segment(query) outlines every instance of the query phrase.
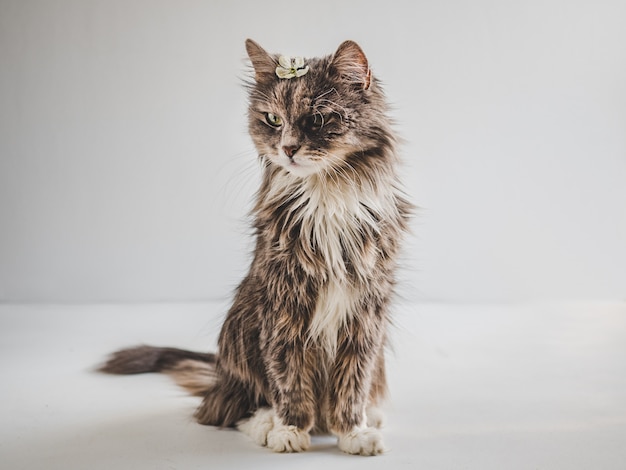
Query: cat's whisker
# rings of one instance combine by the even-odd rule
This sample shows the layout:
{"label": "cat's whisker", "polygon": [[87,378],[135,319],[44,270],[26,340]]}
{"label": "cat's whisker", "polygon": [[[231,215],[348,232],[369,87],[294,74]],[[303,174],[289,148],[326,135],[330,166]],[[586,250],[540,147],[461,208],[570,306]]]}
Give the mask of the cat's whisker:
{"label": "cat's whisker", "polygon": [[250,94],[249,99],[252,99],[257,97],[258,96],[268,101],[268,102],[272,101],[271,97],[267,94],[262,91],[257,89],[253,89]]}
{"label": "cat's whisker", "polygon": [[315,115],[319,115],[321,119],[321,124],[320,128],[323,128],[325,123],[325,119],[324,114],[320,112],[320,111],[316,109],[314,112]]}
{"label": "cat's whisker", "polygon": [[328,90],[322,93],[315,97],[313,101],[317,101],[324,97],[325,96],[333,92],[338,94],[337,88],[333,87]]}
{"label": "cat's whisker", "polygon": [[[258,170],[254,163],[255,159],[250,157],[254,154],[252,150],[248,150],[233,155],[222,165],[218,169],[216,173],[216,179],[221,181],[218,193],[224,198],[225,204],[229,204],[235,194],[241,193],[246,188],[250,187],[250,182],[254,179],[258,179]],[[218,177],[224,174],[228,175],[224,177]]]}
{"label": "cat's whisker", "polygon": [[[344,116],[348,115],[346,108],[331,100],[325,99],[321,100],[319,100],[319,103],[328,103],[330,104],[329,109],[331,109],[332,113],[335,114],[339,115],[341,120],[343,121]],[[341,112],[337,111],[334,107],[335,107],[341,110]]]}
{"label": "cat's whisker", "polygon": [[326,156],[330,158],[332,164],[331,168],[336,172],[345,175],[345,179],[347,182],[351,180],[347,172],[348,169],[353,177],[352,180],[356,182],[360,180],[360,176],[359,174],[352,164],[351,164],[345,159],[336,154],[331,152],[327,152]]}

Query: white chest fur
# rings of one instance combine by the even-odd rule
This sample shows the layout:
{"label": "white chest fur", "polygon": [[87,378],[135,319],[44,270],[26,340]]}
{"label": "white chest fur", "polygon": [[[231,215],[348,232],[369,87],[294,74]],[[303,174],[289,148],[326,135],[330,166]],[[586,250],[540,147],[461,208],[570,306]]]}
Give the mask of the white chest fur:
{"label": "white chest fur", "polygon": [[318,343],[325,349],[329,357],[334,357],[336,353],[338,338],[338,334],[352,314],[359,299],[356,291],[352,287],[347,285],[340,281],[332,280],[320,291],[317,301],[316,308],[309,329],[309,338]]}
{"label": "white chest fur", "polygon": [[356,284],[348,275],[347,263],[351,263],[353,270],[365,277],[375,266],[377,255],[377,248],[363,236],[364,232],[374,232],[378,230],[377,224],[368,208],[377,195],[370,191],[358,191],[346,184],[340,187],[317,180],[309,180],[309,184],[303,194],[308,200],[302,219],[303,233],[311,234],[310,245],[319,252],[327,267],[326,281],[318,295],[315,310],[309,330],[309,336],[323,347],[332,358],[336,353],[338,333],[352,314],[361,298],[360,291],[363,286]]}
{"label": "white chest fur", "polygon": [[392,185],[379,185],[377,189],[361,181],[357,186],[354,182],[324,179],[315,175],[303,180],[286,173],[275,179],[268,199],[283,200],[287,197],[293,201],[294,216],[301,225],[301,242],[324,263],[323,287],[319,292],[313,317],[309,329],[309,338],[323,346],[331,357],[336,353],[338,333],[363,299],[363,290],[374,269],[379,255],[379,249],[373,241],[371,235],[379,233],[381,220],[395,208],[391,191]]}
{"label": "white chest fur", "polygon": [[365,232],[378,232],[378,223],[367,208],[373,206],[378,210],[377,198],[373,191],[360,189],[343,182],[343,184],[313,178],[308,180],[301,197],[305,202],[301,217],[303,234],[310,234],[309,242],[312,249],[316,250],[326,264],[329,280],[333,278],[337,281],[346,282],[347,272],[346,260],[358,271],[372,269],[368,262],[373,262],[371,250],[363,236]]}

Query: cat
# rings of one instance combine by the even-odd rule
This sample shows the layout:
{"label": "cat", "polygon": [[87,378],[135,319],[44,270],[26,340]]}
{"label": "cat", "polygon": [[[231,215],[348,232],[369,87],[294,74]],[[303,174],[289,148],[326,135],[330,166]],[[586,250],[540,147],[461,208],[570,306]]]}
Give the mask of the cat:
{"label": "cat", "polygon": [[320,58],[290,58],[270,54],[249,38],[245,44],[254,75],[247,84],[249,95],[248,128],[262,164],[262,180],[253,210],[256,245],[248,274],[239,285],[220,332],[216,354],[143,346],[116,352],[102,368],[104,372],[126,374],[161,371],[171,374],[182,386],[204,399],[194,415],[199,423],[221,427],[236,427],[275,452],[300,452],[309,448],[311,431],[336,434],[339,448],[348,454],[377,455],[385,449],[379,428],[383,417],[378,410],[386,392],[385,349],[398,254],[413,209],[400,187],[398,175],[397,139],[392,130],[385,98],[361,48],[354,41],[343,41],[334,54]]}

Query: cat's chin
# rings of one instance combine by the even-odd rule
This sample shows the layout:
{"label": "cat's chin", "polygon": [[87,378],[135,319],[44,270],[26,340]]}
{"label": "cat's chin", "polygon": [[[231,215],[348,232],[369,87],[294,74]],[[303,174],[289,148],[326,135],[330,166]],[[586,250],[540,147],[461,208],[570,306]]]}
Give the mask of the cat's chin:
{"label": "cat's chin", "polygon": [[305,165],[291,162],[286,164],[281,165],[284,170],[291,175],[295,177],[301,178],[305,178],[313,175],[319,173],[319,168],[315,165]]}

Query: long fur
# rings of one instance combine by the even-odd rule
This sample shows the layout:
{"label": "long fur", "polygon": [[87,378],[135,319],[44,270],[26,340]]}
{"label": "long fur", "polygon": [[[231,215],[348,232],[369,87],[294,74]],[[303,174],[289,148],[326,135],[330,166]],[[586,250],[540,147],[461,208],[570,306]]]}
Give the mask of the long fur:
{"label": "long fur", "polygon": [[[368,420],[367,410],[380,405],[386,390],[384,349],[395,280],[396,260],[411,209],[398,184],[396,140],[389,121],[384,96],[359,45],[346,40],[332,56],[309,59],[310,72],[299,78],[281,80],[273,74],[278,59],[250,40],[245,44],[256,75],[250,85],[249,130],[263,165],[263,178],[253,212],[257,244],[249,272],[239,286],[219,336],[216,356],[185,357],[184,353],[156,348],[143,349],[147,364],[137,367],[141,350],[117,352],[104,369],[115,374],[165,370],[190,391],[204,398],[195,415],[199,423],[223,427],[238,425],[259,443],[280,452],[305,450],[309,444],[308,433],[313,430],[336,433],[340,448],[349,453],[372,455],[384,450],[379,433],[370,424],[381,422],[377,414]],[[160,356],[169,358],[163,368],[156,367]]]}

